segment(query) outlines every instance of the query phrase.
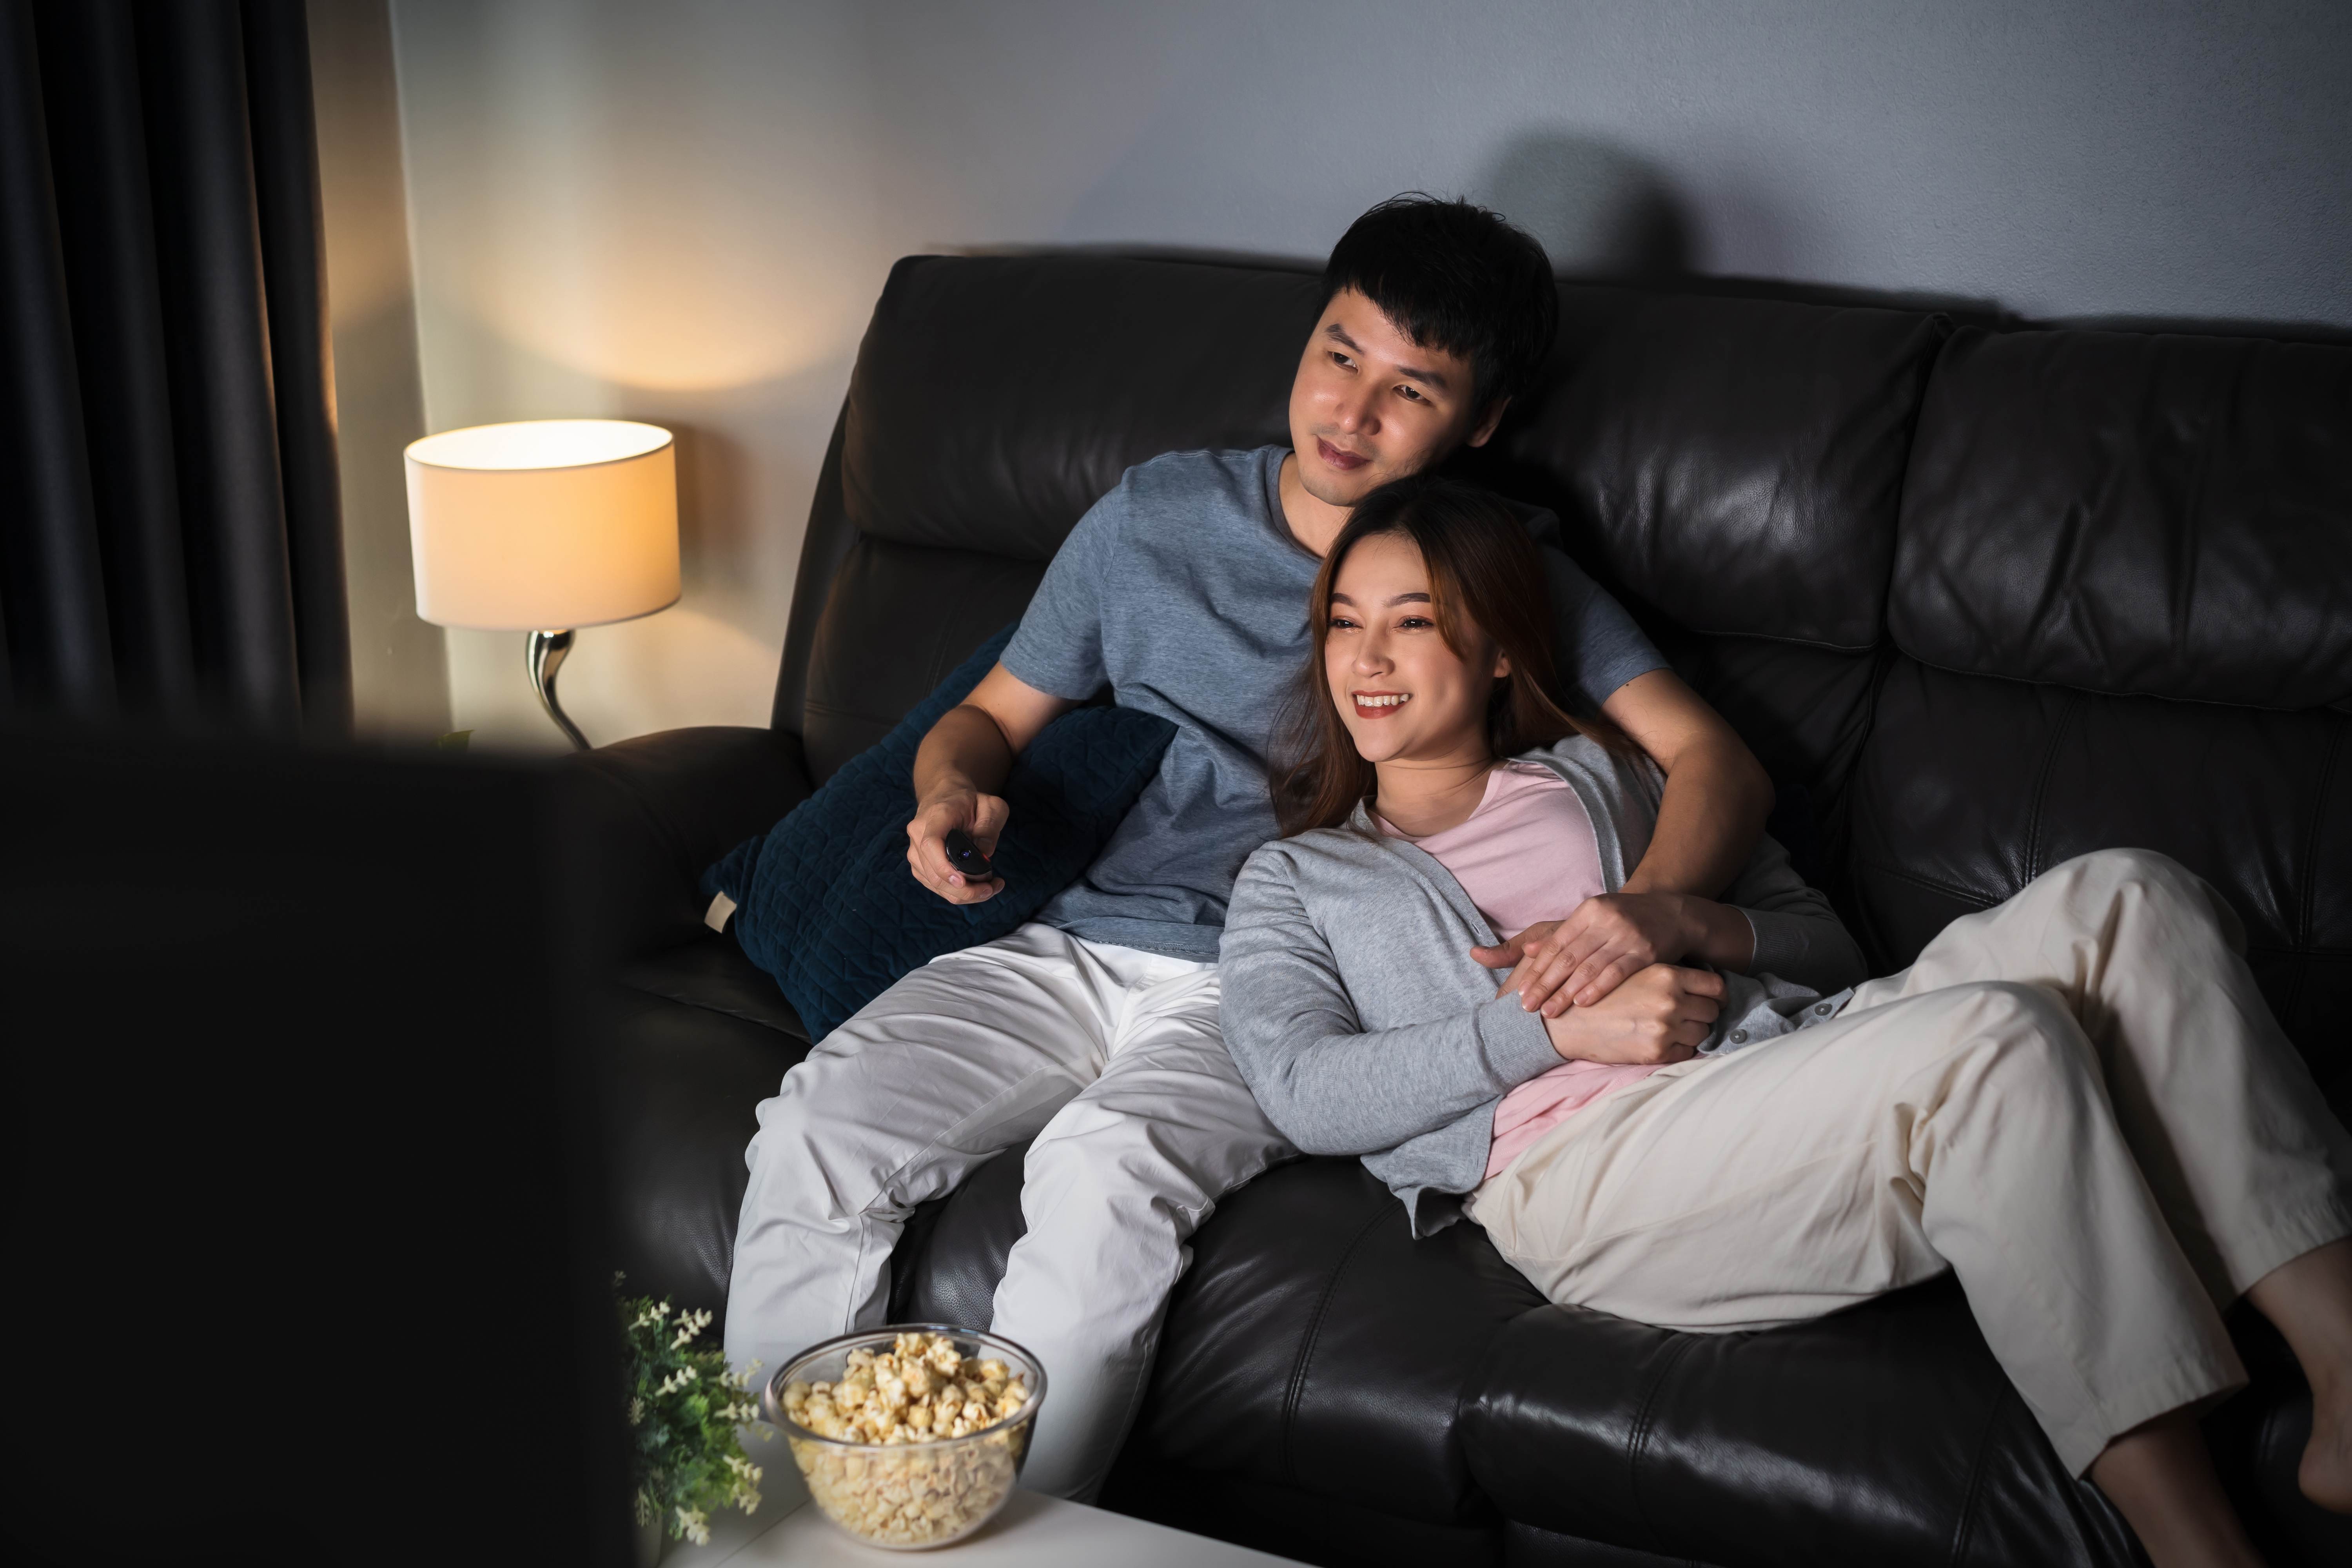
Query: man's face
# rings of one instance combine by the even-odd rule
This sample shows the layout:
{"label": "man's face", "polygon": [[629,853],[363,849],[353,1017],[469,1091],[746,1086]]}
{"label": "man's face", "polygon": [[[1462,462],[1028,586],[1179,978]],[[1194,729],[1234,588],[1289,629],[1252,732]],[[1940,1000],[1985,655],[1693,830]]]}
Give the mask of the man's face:
{"label": "man's face", "polygon": [[1442,351],[1416,346],[1367,296],[1344,289],[1330,300],[1308,340],[1292,387],[1287,416],[1299,479],[1309,494],[1328,505],[1350,506],[1381,483],[1429,468],[1463,444],[1483,445],[1503,410],[1474,408],[1472,367],[1466,360]]}

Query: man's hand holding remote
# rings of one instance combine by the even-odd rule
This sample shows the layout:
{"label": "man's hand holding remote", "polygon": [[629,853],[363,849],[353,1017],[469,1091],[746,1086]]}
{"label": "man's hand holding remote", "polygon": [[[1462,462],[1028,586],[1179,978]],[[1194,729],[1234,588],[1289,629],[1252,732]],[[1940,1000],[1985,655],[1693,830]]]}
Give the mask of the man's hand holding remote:
{"label": "man's hand holding remote", "polygon": [[991,858],[1010,815],[1008,804],[997,794],[1019,753],[1055,718],[1077,705],[1028,687],[999,664],[928,733],[916,757],[912,780],[919,807],[908,826],[909,868],[916,879],[940,897],[957,904],[976,904],[992,897],[1006,885],[999,876],[977,880],[956,867],[945,839],[951,829],[967,833],[981,855]]}
{"label": "man's hand holding remote", "polygon": [[1005,884],[997,877],[977,881],[957,868],[950,858],[946,839],[950,830],[967,833],[982,856],[992,855],[1010,813],[1004,799],[967,787],[948,792],[920,805],[908,826],[909,867],[917,879],[944,899],[958,904],[974,904],[993,897]]}

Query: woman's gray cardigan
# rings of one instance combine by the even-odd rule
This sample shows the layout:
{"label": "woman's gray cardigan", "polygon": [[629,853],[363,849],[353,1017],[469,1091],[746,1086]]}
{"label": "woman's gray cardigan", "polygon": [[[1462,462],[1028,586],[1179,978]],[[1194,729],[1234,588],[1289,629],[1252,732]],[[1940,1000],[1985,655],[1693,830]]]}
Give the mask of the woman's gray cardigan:
{"label": "woman's gray cardigan", "polygon": [[[1374,829],[1361,806],[1347,827],[1317,830],[1262,846],[1242,868],[1226,916],[1219,961],[1223,1041],[1263,1109],[1292,1142],[1311,1154],[1357,1155],[1404,1201],[1417,1237],[1449,1225],[1486,1173],[1496,1103],[1511,1089],[1559,1063],[1541,1018],[1496,991],[1497,976],[1470,958],[1472,945],[1495,945],[1498,936],[1451,875],[1428,853]],[[1731,974],[1720,1018],[1701,1050],[1715,1055],[1830,1018],[1866,972],[1861,952],[1823,897],[1801,880],[1781,847],[1767,837],[1722,899],[1747,914],[1756,936],[1753,975]],[[1576,790],[1592,823],[1605,889],[1617,890],[1649,846],[1663,782],[1647,757],[1622,758],[1580,736],[1520,758],[1553,768]]]}

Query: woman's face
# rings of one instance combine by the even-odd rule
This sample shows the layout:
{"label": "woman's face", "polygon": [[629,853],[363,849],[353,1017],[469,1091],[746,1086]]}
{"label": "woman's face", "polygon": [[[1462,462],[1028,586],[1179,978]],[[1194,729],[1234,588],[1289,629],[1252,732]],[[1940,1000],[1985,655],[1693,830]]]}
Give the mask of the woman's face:
{"label": "woman's face", "polygon": [[1449,647],[1436,624],[1428,575],[1422,553],[1408,536],[1386,533],[1363,540],[1348,552],[1336,576],[1325,647],[1325,672],[1331,697],[1361,756],[1369,762],[1442,764],[1486,759],[1485,714],[1495,680],[1508,672],[1508,662],[1475,626],[1469,629],[1477,655],[1466,660]]}

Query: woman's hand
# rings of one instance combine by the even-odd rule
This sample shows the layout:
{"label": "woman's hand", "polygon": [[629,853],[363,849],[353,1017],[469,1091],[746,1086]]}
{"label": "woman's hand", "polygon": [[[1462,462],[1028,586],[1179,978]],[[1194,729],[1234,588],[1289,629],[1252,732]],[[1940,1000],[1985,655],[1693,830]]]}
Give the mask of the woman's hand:
{"label": "woman's hand", "polygon": [[1517,992],[1526,1008],[1559,1017],[1572,1005],[1580,1007],[1597,1005],[1633,974],[1653,964],[1675,963],[1699,951],[1708,933],[1708,923],[1697,906],[1709,903],[1680,893],[1616,893],[1588,898],[1567,920],[1535,924],[1496,948],[1472,948],[1472,957],[1485,967],[1513,970],[1497,994]]}
{"label": "woman's hand", "polygon": [[1555,1050],[1565,1059],[1646,1066],[1662,1065],[1689,1058],[1705,1041],[1719,1014],[1726,985],[1717,973],[1655,963],[1640,970],[1594,1006],[1575,1006],[1558,1016],[1546,1015],[1545,1026]]}
{"label": "woman's hand", "polygon": [[1747,917],[1735,908],[1688,894],[1622,892],[1588,898],[1566,921],[1538,923],[1496,948],[1472,948],[1472,957],[1485,967],[1513,970],[1497,994],[1518,993],[1525,1006],[1556,1018],[1573,1006],[1592,1006],[1612,993],[1627,977],[1654,963],[1674,963],[1695,958],[1721,968],[1744,972],[1754,957],[1754,932]]}

